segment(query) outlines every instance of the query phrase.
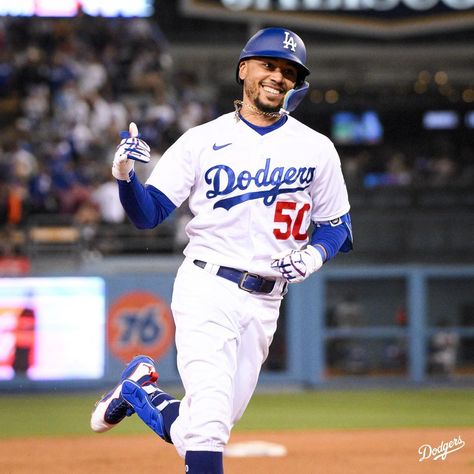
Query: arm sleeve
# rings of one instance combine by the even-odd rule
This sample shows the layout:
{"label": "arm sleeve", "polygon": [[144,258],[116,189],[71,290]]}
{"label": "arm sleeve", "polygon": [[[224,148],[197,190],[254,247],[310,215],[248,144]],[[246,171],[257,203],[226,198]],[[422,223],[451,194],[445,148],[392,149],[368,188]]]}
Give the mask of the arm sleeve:
{"label": "arm sleeve", "polygon": [[166,195],[152,185],[148,185],[144,186],[138,179],[134,172],[129,182],[118,180],[119,194],[120,200],[128,216],[137,228],[142,229],[150,229],[155,227],[163,221],[176,207]]}
{"label": "arm sleeve", "polygon": [[353,241],[351,220],[349,212],[341,217],[328,222],[320,223],[316,223],[312,234],[310,243],[314,246],[322,246],[326,252],[326,256],[322,256],[326,261],[332,259],[339,251],[345,253],[351,251],[353,247]]}

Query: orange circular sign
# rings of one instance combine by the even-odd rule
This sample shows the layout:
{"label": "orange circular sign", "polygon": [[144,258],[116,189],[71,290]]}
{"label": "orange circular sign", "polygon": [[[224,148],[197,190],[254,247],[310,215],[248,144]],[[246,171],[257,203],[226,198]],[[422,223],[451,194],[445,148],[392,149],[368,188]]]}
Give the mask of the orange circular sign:
{"label": "orange circular sign", "polygon": [[174,324],[170,308],[163,300],[152,293],[141,291],[133,291],[123,295],[113,302],[109,311],[107,323],[107,337],[110,350],[117,358],[125,362],[129,361],[138,354],[145,354],[155,359],[164,355],[172,344],[174,336]]}

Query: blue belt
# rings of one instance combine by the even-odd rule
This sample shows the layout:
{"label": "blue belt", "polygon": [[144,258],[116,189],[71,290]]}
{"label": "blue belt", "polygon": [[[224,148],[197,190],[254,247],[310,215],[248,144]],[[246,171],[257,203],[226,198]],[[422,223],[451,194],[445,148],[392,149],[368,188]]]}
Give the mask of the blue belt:
{"label": "blue belt", "polygon": [[[216,274],[221,277],[236,283],[240,289],[252,293],[270,294],[273,290],[275,285],[275,280],[268,280],[258,275],[228,267],[220,266]],[[206,262],[199,260],[194,260],[193,263],[197,266],[204,269],[207,264]]]}

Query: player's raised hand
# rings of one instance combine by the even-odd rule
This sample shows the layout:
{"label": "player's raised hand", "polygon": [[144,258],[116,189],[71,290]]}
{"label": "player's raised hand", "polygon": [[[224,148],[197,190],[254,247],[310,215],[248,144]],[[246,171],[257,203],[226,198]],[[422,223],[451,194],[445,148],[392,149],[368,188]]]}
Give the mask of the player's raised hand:
{"label": "player's raised hand", "polygon": [[131,122],[129,126],[129,130],[121,132],[120,135],[122,139],[117,148],[114,158],[112,169],[112,174],[116,179],[121,180],[130,181],[130,175],[134,168],[134,161],[139,161],[147,164],[150,160],[150,148],[148,144],[140,138],[137,126],[134,122]]}
{"label": "player's raised hand", "polygon": [[121,136],[122,140],[118,147],[117,152],[122,146],[122,150],[128,159],[139,161],[146,163],[150,162],[150,147],[145,141],[141,139],[139,134],[137,125],[132,121],[129,126],[129,130],[121,132]]}
{"label": "player's raised hand", "polygon": [[308,245],[304,250],[293,250],[289,252],[286,251],[282,253],[272,256],[272,260],[271,267],[276,270],[290,283],[297,283],[305,280],[308,276],[322,267],[323,263],[323,259],[320,253],[315,247]]}

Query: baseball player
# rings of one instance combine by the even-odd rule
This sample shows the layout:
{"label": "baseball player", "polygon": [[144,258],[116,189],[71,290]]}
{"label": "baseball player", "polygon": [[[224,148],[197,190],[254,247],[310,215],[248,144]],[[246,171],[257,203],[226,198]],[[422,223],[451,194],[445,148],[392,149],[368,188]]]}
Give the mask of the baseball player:
{"label": "baseball player", "polygon": [[139,355],[125,367],[119,384],[97,403],[91,422],[92,429],[99,432],[110,429],[128,415],[135,413],[160,437],[171,443],[185,460],[186,473],[223,473],[223,451],[233,427],[244,412],[255,389],[261,367],[267,356],[276,328],[280,305],[289,283],[301,282],[341,251],[346,252],[353,248],[348,198],[338,154],[330,140],[289,115],[300,103],[308,89],[305,45],[298,35],[284,28],[265,28],[251,37],[240,54],[236,70],[236,79],[243,87],[243,98],[234,102],[235,111],[187,131],[162,156],[143,186],[134,172],[134,161],[148,162],[151,152],[133,122],[117,149],[112,169],[118,184],[121,201],[129,217],[138,228],[154,228],[188,198],[193,217],[186,229],[189,241],[175,281],[171,306],[176,328],[177,365],[186,395],[178,401],[157,386],[154,360]]}

